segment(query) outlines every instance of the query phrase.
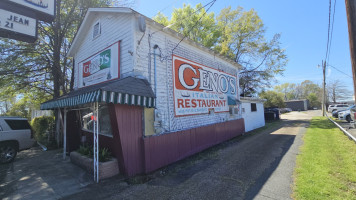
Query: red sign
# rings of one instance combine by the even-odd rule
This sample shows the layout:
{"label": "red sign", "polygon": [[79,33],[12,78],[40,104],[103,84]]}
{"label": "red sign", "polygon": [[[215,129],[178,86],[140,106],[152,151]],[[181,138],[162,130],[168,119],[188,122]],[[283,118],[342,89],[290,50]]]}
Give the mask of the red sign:
{"label": "red sign", "polygon": [[175,111],[176,116],[181,116],[199,114],[209,113],[210,110],[214,110],[214,112],[228,112],[229,110],[227,100],[227,96],[237,97],[237,76],[229,74],[225,72],[214,69],[177,56],[173,56],[174,93]]}

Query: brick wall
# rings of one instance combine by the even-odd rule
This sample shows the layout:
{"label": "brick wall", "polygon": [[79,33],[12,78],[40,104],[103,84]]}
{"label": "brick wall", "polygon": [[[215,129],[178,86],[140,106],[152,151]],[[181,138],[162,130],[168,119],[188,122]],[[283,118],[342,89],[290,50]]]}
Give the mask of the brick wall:
{"label": "brick wall", "polygon": [[219,113],[198,115],[181,117],[175,117],[174,112],[173,85],[172,56],[172,50],[174,49],[173,54],[193,61],[203,65],[229,73],[237,75],[238,71],[237,67],[216,56],[191,45],[189,41],[184,40],[177,46],[180,39],[162,31],[154,25],[147,25],[146,32],[142,33],[136,29],[136,40],[135,44],[134,69],[137,74],[141,74],[149,80],[151,76],[151,85],[154,91],[154,52],[153,47],[157,44],[159,48],[156,51],[156,59],[157,81],[157,105],[157,110],[161,116],[162,126],[161,133],[166,132],[172,132],[184,130],[207,125],[241,118],[241,114],[235,115],[231,115],[228,113]]}

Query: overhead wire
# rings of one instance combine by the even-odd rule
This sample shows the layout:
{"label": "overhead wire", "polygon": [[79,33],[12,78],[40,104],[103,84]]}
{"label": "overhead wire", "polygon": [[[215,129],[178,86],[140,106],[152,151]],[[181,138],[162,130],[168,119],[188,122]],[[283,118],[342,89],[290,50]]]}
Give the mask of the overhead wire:
{"label": "overhead wire", "polygon": [[334,26],[335,16],[336,4],[336,0],[334,0],[333,14],[331,27],[330,38],[328,51],[327,62],[329,62],[330,54],[332,43],[333,34]]}
{"label": "overhead wire", "polygon": [[155,14],[155,15],[150,18],[152,18],[156,17],[159,13],[165,10],[170,6],[171,6],[177,2],[178,1],[180,0],[174,0],[174,1],[162,9],[157,12],[157,14]]}
{"label": "overhead wire", "polygon": [[[197,21],[189,30],[188,32],[190,32],[194,27],[195,29],[195,25],[196,27],[200,21],[210,9],[214,4],[217,0],[213,0],[207,4],[203,7],[199,9],[199,10],[205,7],[210,4],[209,8],[204,12],[204,13]],[[186,34],[177,44],[172,50],[172,55],[174,51],[187,36]]]}
{"label": "overhead wire", "polygon": [[328,24],[328,29],[327,44],[326,48],[325,61],[326,61],[328,57],[329,48],[330,34],[330,28],[331,20],[330,22],[331,18],[331,0],[329,0],[329,9]]}
{"label": "overhead wire", "polygon": [[329,66],[341,73],[345,75],[346,76],[351,77],[349,78],[354,78],[352,76],[348,74],[333,66],[328,64],[327,66]]}
{"label": "overhead wire", "polygon": [[[214,4],[216,0],[213,0],[211,1],[198,9],[194,11],[191,15],[194,15],[195,14],[202,9],[206,7],[214,2]],[[170,24],[164,27],[164,28],[160,30],[158,30],[152,33],[152,35],[163,30],[163,29],[171,27],[173,25],[176,23],[178,22],[176,22],[171,24]],[[182,20],[184,20],[192,16],[187,16],[189,17],[182,18]],[[209,9],[211,7],[210,5]],[[199,21],[201,19],[200,17]],[[204,14],[203,17],[205,14],[204,12]]]}

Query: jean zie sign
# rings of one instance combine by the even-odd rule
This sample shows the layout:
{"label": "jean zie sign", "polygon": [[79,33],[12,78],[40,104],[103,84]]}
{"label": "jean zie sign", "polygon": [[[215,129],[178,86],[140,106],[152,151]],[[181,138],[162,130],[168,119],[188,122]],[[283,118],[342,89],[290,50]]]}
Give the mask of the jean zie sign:
{"label": "jean zie sign", "polygon": [[228,96],[237,97],[237,76],[226,73],[194,62],[174,55],[173,60],[174,93],[175,116],[179,116],[193,115],[200,114],[207,114],[210,110],[214,110],[214,112],[229,112],[228,100]]}
{"label": "jean zie sign", "polygon": [[119,42],[117,42],[84,60],[79,63],[78,84],[79,88],[100,83],[113,79],[119,78]]}

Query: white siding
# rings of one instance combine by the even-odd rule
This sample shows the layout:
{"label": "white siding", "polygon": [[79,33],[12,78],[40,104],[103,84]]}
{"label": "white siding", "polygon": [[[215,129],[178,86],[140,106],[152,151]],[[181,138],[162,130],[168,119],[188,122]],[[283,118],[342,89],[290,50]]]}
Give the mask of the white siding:
{"label": "white siding", "polygon": [[[230,74],[238,75],[238,67],[227,61],[191,44],[189,40],[184,40],[177,46],[181,38],[176,37],[170,33],[164,32],[156,26],[149,23],[147,23],[145,32],[141,32],[138,27],[138,19],[140,15],[136,13],[125,14],[125,13],[104,13],[96,13],[86,31],[79,37],[85,37],[75,54],[75,87],[77,89],[78,63],[116,42],[121,40],[120,77],[132,76],[151,80],[151,87],[155,92],[154,77],[154,51],[153,47],[157,44],[156,55],[157,82],[156,107],[156,121],[159,121],[161,125],[155,129],[157,133],[172,132],[226,121],[241,118],[241,111],[237,114],[232,115],[228,112],[207,114],[179,117],[175,117],[174,109],[173,88],[172,55],[172,50],[174,49],[173,54],[206,66],[220,70]],[[93,26],[99,20],[101,24],[101,35],[92,40],[92,30]]]}
{"label": "white siding", "polygon": [[[264,108],[263,103],[259,102],[242,102],[242,110],[244,110],[244,112],[242,112],[242,116],[244,119],[245,126],[245,130],[246,132],[265,126],[264,112]],[[251,109],[251,103],[256,103],[256,105],[257,111],[252,112]]]}
{"label": "white siding", "polygon": [[[119,13],[113,13],[111,14],[103,13],[97,15],[93,21],[92,19],[92,24],[87,31],[87,35],[82,35],[79,37],[86,37],[83,41],[75,55],[75,87],[77,89],[78,63],[91,56],[103,49],[120,40],[121,40],[120,47],[121,52],[120,55],[120,76],[124,77],[133,72],[133,57],[130,52],[133,52],[134,47],[133,44],[134,39],[133,34],[134,34],[133,27],[133,15],[129,14]],[[92,36],[92,30],[94,23],[98,21],[100,19],[101,27],[101,35],[93,40]]]}

